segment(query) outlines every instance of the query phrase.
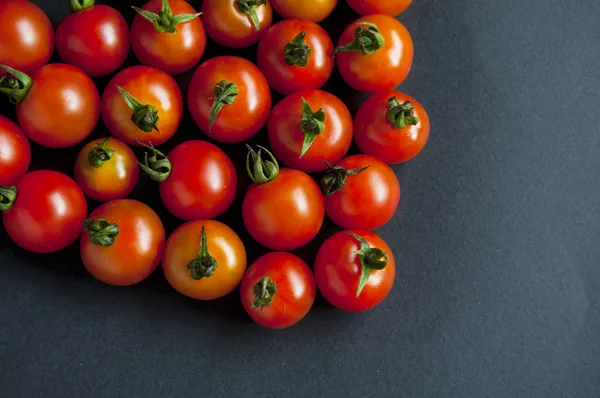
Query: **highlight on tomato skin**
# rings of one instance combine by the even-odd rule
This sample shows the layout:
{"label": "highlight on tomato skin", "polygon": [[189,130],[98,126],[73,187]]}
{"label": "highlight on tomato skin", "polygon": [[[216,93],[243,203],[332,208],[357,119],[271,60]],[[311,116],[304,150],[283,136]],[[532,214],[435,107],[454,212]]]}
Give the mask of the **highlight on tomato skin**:
{"label": "highlight on tomato skin", "polygon": [[7,187],[17,183],[29,169],[31,158],[31,149],[29,141],[18,125],[5,116],[0,115],[0,185]]}

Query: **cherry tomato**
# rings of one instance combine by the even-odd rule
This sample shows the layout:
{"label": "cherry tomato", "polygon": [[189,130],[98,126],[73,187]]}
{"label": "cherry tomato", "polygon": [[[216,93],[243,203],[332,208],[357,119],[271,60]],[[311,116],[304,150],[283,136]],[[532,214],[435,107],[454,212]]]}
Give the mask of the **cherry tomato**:
{"label": "cherry tomato", "polygon": [[[54,29],[46,14],[36,5],[28,1],[4,0],[0,3],[0,63],[29,74],[33,73],[48,62],[54,49]],[[4,73],[0,72],[0,76]]]}
{"label": "cherry tomato", "polygon": [[348,3],[353,10],[359,14],[363,15],[380,14],[385,14],[391,16],[395,16],[406,10],[411,4],[413,0],[384,0],[386,1],[378,0],[347,0]]}
{"label": "cherry tomato", "polygon": [[395,91],[376,94],[364,102],[355,116],[354,129],[356,143],[362,152],[379,158],[388,163],[393,164],[401,163],[410,160],[419,154],[425,146],[428,140],[430,132],[430,123],[428,115],[424,108],[416,100],[405,94]]}
{"label": "cherry tomato", "polygon": [[205,24],[206,30],[209,36],[218,43],[227,47],[240,48],[247,47],[258,42],[266,30],[271,26],[272,20],[272,9],[270,3],[266,0],[204,0],[201,9],[203,13],[202,18]]}
{"label": "cherry tomato", "polygon": [[191,298],[201,300],[212,300],[229,294],[240,282],[246,268],[246,253],[244,245],[236,233],[229,227],[217,221],[207,220],[200,220],[186,223],[175,230],[168,240],[163,260],[163,268],[167,281],[180,293]]}
{"label": "cherry tomato", "polygon": [[387,297],[393,286],[396,272],[393,255],[388,245],[378,236],[371,232],[354,230],[341,232],[328,239],[318,251],[315,263],[315,279],[320,292],[329,303],[343,310],[357,312],[369,310],[379,304]]}
{"label": "cherry tomato", "polygon": [[134,188],[139,178],[139,168],[134,152],[124,143],[116,139],[106,138],[91,142],[84,146],[77,156],[74,173],[75,179],[87,197],[100,202],[105,202],[126,197]]}
{"label": "cherry tomato", "polygon": [[241,300],[245,310],[253,320],[263,327],[274,329],[284,329],[297,323],[306,316],[314,303],[316,292],[315,280],[311,270],[306,263],[299,258],[291,254],[283,252],[272,252],[261,257],[252,264],[244,276],[241,287]]}
{"label": "cherry tomato", "polygon": [[47,170],[28,172],[15,186],[7,188],[0,186],[0,208],[3,212],[2,216],[5,230],[14,242],[21,247],[29,251],[39,253],[50,253],[62,250],[74,242],[81,233],[81,226],[87,215],[87,206],[84,194],[76,183],[69,177],[59,172]]}
{"label": "cherry tomato", "polygon": [[333,222],[344,229],[357,229],[370,230],[378,228],[389,222],[394,215],[400,200],[400,185],[394,171],[382,161],[369,155],[354,155],[344,159],[335,166],[331,167],[321,181],[325,195],[324,199],[326,212]]}
{"label": "cherry tomato", "polygon": [[[391,90],[403,82],[408,75],[412,66],[414,50],[411,37],[405,26],[391,16],[378,14],[360,18],[345,29],[340,38],[336,49],[337,65],[344,80],[353,88],[359,91],[370,93]],[[367,41],[368,45],[360,44]]]}
{"label": "cherry tomato", "polygon": [[102,116],[105,124],[113,136],[131,145],[138,143],[159,145],[170,139],[175,133],[179,127],[183,112],[183,101],[181,92],[175,80],[169,75],[157,69],[145,66],[133,66],[121,71],[111,80],[102,96]]}
{"label": "cherry tomato", "polygon": [[29,167],[31,158],[31,150],[29,142],[27,138],[19,127],[9,119],[0,115],[0,185],[9,186],[15,184],[27,171]]}
{"label": "cherry tomato", "polygon": [[138,13],[134,19],[131,31],[132,48],[138,59],[142,63],[162,70],[171,74],[177,74],[185,72],[193,68],[203,55],[206,47],[206,35],[203,24],[196,10],[186,2],[179,0],[151,0],[140,9],[134,8]]}
{"label": "cherry tomato", "polygon": [[334,164],[341,160],[350,148],[352,141],[352,116],[343,102],[333,95],[319,90],[310,90],[290,95],[285,98],[274,107],[269,119],[268,128],[269,143],[276,157],[290,167],[307,172],[319,172],[327,169],[327,165],[324,161]]}
{"label": "cherry tomato", "polygon": [[58,53],[64,62],[76,66],[91,77],[103,76],[112,73],[121,67],[127,57],[130,45],[128,24],[124,17],[114,8],[104,5],[94,5],[94,0],[71,1],[72,8],[75,12],[62,20],[56,31],[56,45]]}
{"label": "cherry tomato", "polygon": [[120,199],[103,204],[91,213],[89,217],[84,223],[84,231],[80,240],[80,252],[82,261],[89,273],[97,279],[105,283],[118,286],[126,286],[138,283],[147,278],[156,268],[161,260],[165,244],[165,230],[159,217],[150,207],[138,201],[126,199]]}
{"label": "cherry tomato", "polygon": [[249,61],[242,58],[230,56],[223,56],[210,59],[202,64],[193,75],[188,92],[188,105],[192,116],[202,131],[217,141],[230,143],[241,142],[251,138],[263,128],[268,118],[271,105],[271,95],[267,81],[259,69]]}
{"label": "cherry tomato", "polygon": [[300,91],[321,88],[331,76],[334,64],[334,60],[331,56],[334,46],[326,31],[318,25],[310,21],[286,20],[276,24],[267,31],[259,43],[257,54],[257,63],[260,69],[264,72],[271,87],[282,94],[289,94]]}
{"label": "cherry tomato", "polygon": [[314,22],[320,22],[332,13],[337,3],[337,0],[310,0],[306,1],[290,0],[270,0],[275,11],[285,19],[293,19],[306,20]]}
{"label": "cherry tomato", "polygon": [[[309,175],[301,171],[285,168],[280,170],[274,157],[266,149],[262,148],[257,152],[251,149],[247,159],[250,177],[254,182],[247,191],[243,203],[242,211],[244,224],[252,237],[262,245],[273,250],[295,250],[307,244],[318,234],[324,219],[324,209],[323,198],[318,186]],[[263,160],[263,150],[270,156],[270,160]]]}

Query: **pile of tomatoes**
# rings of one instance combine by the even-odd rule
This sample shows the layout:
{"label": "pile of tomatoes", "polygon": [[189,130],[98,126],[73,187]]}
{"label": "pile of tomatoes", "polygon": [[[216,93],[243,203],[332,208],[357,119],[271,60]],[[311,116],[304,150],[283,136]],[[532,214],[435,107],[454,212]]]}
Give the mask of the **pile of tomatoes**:
{"label": "pile of tomatoes", "polygon": [[[333,12],[337,0],[306,2],[294,0],[203,0],[200,11],[184,0],[151,0],[136,11],[131,27],[116,9],[87,0],[69,0],[73,12],[55,28],[37,5],[25,0],[0,0],[0,89],[16,107],[16,123],[0,115],[0,208],[5,231],[17,245],[36,254],[60,251],[79,239],[82,264],[97,279],[110,285],[133,285],[147,278],[161,263],[167,281],[181,294],[203,301],[222,297],[241,285],[241,302],[252,319],[268,328],[288,328],[308,314],[318,289],[329,303],[346,311],[365,311],[379,304],[392,289],[396,270],[391,248],[373,231],[391,220],[400,201],[400,185],[390,165],[405,162],[417,155],[427,143],[430,127],[427,113],[416,100],[394,89],[408,76],[413,61],[413,44],[407,29],[393,17],[408,7],[412,0],[346,0],[361,17],[345,28],[335,47],[327,32],[317,24]],[[30,142],[53,149],[81,146],[74,168],[74,178],[53,170],[28,171],[31,158]],[[128,199],[142,172],[157,182],[164,207],[183,223],[168,238],[158,214],[144,202]],[[240,178],[252,179],[241,209],[244,225],[255,242],[243,242],[235,231],[216,219],[233,204]],[[336,66],[344,81],[355,90],[371,94],[354,116],[339,98],[319,89],[327,82]],[[270,148],[247,146],[246,176],[238,176],[230,157],[214,143],[244,143],[265,128]],[[320,231],[326,215],[343,230],[327,239],[318,250],[313,268],[290,252],[310,243]],[[165,154],[159,148],[177,133],[186,106],[199,129],[212,140],[187,140]],[[221,56],[202,61],[208,37],[221,46],[240,48],[257,44],[256,64],[237,56]],[[247,268],[245,246],[258,244],[272,250]],[[194,70],[185,100],[173,76]],[[101,119],[112,136],[86,142]],[[104,92],[100,94],[91,78],[113,75]],[[140,64],[120,70],[131,48]],[[131,146],[144,148],[145,156],[138,161]],[[48,63],[55,48],[64,63]],[[347,157],[353,140],[362,153]],[[273,105],[271,90],[286,96]],[[102,204],[88,214],[88,199]],[[285,19],[273,25],[273,9]]]}

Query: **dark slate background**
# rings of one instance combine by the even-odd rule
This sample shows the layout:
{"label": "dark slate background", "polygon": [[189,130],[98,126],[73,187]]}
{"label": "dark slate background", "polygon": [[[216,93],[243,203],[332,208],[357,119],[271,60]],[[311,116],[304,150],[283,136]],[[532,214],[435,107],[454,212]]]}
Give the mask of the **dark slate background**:
{"label": "dark slate background", "polygon": [[[242,310],[237,293],[212,303],[193,302],[172,291],[159,270],[150,279],[132,288],[111,288],[92,279],[81,266],[76,246],[53,256],[32,255],[19,249],[0,231],[0,397],[260,397],[594,397],[600,395],[600,263],[600,128],[600,3],[595,0],[417,0],[401,18],[413,35],[416,51],[413,72],[401,88],[421,101],[433,119],[431,141],[420,157],[396,169],[404,191],[400,208],[392,223],[378,231],[394,249],[398,265],[397,284],[388,299],[374,311],[357,315],[335,310],[319,297],[313,311],[297,326],[284,331],[268,331],[253,324]],[[53,167],[70,173],[77,149],[53,152],[34,146],[35,168]],[[179,224],[161,208],[155,183],[143,178],[135,195],[159,209],[169,231]],[[252,242],[239,221],[239,204],[220,219],[235,227],[247,243],[251,261],[265,251]],[[335,39],[355,16],[343,2],[325,25]],[[335,75],[325,88],[341,96],[354,112],[362,100]],[[67,13],[66,0],[37,0],[56,25]],[[168,150],[182,140],[203,137],[187,114],[177,139],[163,147]],[[319,242],[336,230],[328,224],[316,243],[298,253],[311,262]],[[239,145],[226,147],[240,169],[244,152]],[[208,55],[239,54],[239,50],[219,49],[211,41]],[[130,1],[112,1],[131,19]],[[5,100],[0,103],[2,114],[15,115]],[[184,88],[191,74],[178,78]],[[252,59],[255,47],[242,53]],[[101,125],[94,136],[106,134]],[[252,142],[265,142],[263,134]],[[99,88],[109,79],[99,79]]]}

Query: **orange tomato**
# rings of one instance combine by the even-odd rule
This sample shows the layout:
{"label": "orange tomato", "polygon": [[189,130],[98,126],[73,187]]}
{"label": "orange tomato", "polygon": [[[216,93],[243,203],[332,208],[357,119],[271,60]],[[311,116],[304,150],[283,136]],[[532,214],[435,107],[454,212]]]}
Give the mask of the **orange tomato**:
{"label": "orange tomato", "polygon": [[[277,13],[281,15],[285,19],[293,19],[306,20],[314,22],[320,22],[330,15],[333,11],[337,3],[337,0],[307,0],[303,1],[295,0],[270,0]],[[386,0],[378,0],[381,1],[388,1]]]}
{"label": "orange tomato", "polygon": [[363,15],[380,14],[384,14],[392,16],[396,16],[406,10],[411,4],[413,0],[347,0],[348,3],[353,10],[359,14]]}

